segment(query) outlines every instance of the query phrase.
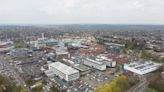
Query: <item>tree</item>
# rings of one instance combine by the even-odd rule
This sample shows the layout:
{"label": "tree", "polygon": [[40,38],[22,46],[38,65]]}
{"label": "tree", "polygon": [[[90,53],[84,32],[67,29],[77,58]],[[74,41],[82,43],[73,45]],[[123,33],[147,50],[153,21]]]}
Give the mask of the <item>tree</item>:
{"label": "tree", "polygon": [[42,86],[41,84],[40,86],[38,86],[33,89],[32,88],[32,92],[41,92],[43,87]]}
{"label": "tree", "polygon": [[52,91],[53,92],[61,92],[54,86],[50,88]]}
{"label": "tree", "polygon": [[2,76],[0,76],[0,92],[26,92],[26,90],[21,86],[15,86],[17,85],[6,78]]}
{"label": "tree", "polygon": [[164,60],[164,59],[157,55],[155,55],[146,51],[142,51],[141,54],[141,58],[147,59],[151,59],[156,62],[163,62]]}
{"label": "tree", "polygon": [[92,92],[125,92],[130,86],[134,86],[132,85],[130,85],[130,81],[124,76],[122,76],[124,75],[120,76],[115,79],[110,83],[107,83],[103,85],[97,89]]}
{"label": "tree", "polygon": [[27,45],[23,42],[21,41],[19,42],[15,42],[14,45],[15,48],[25,48],[26,46]]}
{"label": "tree", "polygon": [[146,91],[147,92],[158,92],[156,91],[155,90],[151,88],[147,88]]}
{"label": "tree", "polygon": [[130,85],[129,86],[130,82],[126,82],[128,81],[125,76],[122,76],[118,78],[117,85],[123,90],[127,90],[127,89]]}

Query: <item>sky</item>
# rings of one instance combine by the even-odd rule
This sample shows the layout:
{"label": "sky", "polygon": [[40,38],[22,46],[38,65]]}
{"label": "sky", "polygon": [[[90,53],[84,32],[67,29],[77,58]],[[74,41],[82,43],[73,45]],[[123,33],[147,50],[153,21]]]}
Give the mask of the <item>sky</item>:
{"label": "sky", "polygon": [[164,0],[0,0],[0,24],[164,24]]}

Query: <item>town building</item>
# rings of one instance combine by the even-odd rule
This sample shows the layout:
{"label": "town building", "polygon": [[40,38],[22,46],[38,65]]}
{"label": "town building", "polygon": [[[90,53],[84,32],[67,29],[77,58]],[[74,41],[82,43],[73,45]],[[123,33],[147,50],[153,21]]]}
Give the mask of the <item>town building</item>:
{"label": "town building", "polygon": [[143,75],[154,71],[158,69],[161,65],[162,64],[151,62],[153,61],[139,62],[141,61],[136,61],[128,64],[124,64],[124,69],[127,71],[129,71],[135,74],[139,75]]}
{"label": "town building", "polygon": [[8,41],[4,42],[5,41],[0,41],[0,52],[7,52],[14,48],[13,43],[12,41]]}
{"label": "town building", "polygon": [[106,63],[106,67],[113,68],[116,66],[116,61],[113,60],[109,58],[105,55],[103,54],[101,54],[96,57],[96,58],[100,60],[105,62]]}
{"label": "town building", "polygon": [[55,50],[56,58],[57,59],[69,58],[68,57],[68,53],[69,55],[67,48],[68,47],[62,46],[60,47],[54,47],[53,49]]}
{"label": "town building", "polygon": [[86,58],[88,59],[84,60],[84,65],[86,65],[96,69],[104,71],[102,70],[106,70],[106,62],[105,64],[104,60],[96,59]]}
{"label": "town building", "polygon": [[49,70],[51,70],[54,74],[55,75],[61,78],[62,79],[66,80],[67,81],[72,81],[78,79],[79,79],[80,75],[78,70],[75,69],[64,64],[60,62],[56,62],[49,64]]}
{"label": "town building", "polygon": [[80,64],[76,64],[75,66],[74,64],[74,68],[80,71],[80,75],[83,75],[87,74],[91,72],[91,68],[88,67],[84,65]]}
{"label": "town building", "polygon": [[16,49],[12,49],[9,53],[10,55],[16,58],[20,58],[31,57],[32,55],[32,51],[30,49],[24,48],[14,48]]}
{"label": "town building", "polygon": [[117,55],[122,53],[123,49],[125,46],[124,44],[110,43],[105,43],[106,50],[109,52]]}

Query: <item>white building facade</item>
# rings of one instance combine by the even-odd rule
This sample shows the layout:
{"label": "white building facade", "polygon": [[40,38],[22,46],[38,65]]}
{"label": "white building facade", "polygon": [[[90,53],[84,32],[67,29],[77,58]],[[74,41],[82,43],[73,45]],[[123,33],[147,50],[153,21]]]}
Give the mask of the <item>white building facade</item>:
{"label": "white building facade", "polygon": [[94,60],[95,59],[86,58],[88,59],[84,60],[84,64],[91,67],[102,71],[105,70],[106,70],[106,63],[102,61]]}
{"label": "white building facade", "polygon": [[51,70],[54,74],[62,79],[66,80],[67,81],[71,81],[79,79],[80,75],[78,70],[75,69],[64,64],[59,62],[57,62],[49,64],[49,70]]}
{"label": "white building facade", "polygon": [[108,67],[112,68],[116,66],[116,61],[114,61],[111,59],[110,59],[106,56],[102,54],[102,55],[97,56],[96,59],[96,60],[101,61],[105,61],[107,67]]}
{"label": "white building facade", "polygon": [[0,52],[3,52],[8,51],[14,48],[13,43],[14,42],[10,41],[4,42],[0,41]]}

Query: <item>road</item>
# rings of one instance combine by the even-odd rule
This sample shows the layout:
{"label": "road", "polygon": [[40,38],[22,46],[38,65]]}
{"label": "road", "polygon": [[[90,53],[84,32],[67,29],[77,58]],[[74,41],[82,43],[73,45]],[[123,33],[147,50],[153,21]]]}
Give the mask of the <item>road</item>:
{"label": "road", "polygon": [[137,84],[127,91],[125,92],[146,92],[146,89],[148,85],[147,79],[146,78],[142,80]]}
{"label": "road", "polygon": [[27,85],[26,84],[23,79],[19,76],[19,72],[18,71],[14,66],[10,65],[10,63],[9,62],[5,60],[3,55],[1,55],[0,58],[0,72],[4,71],[3,72],[3,74],[1,73],[3,75],[9,77],[9,76],[12,77],[17,84],[17,85],[24,86],[28,92],[31,92],[29,88],[25,86]]}

